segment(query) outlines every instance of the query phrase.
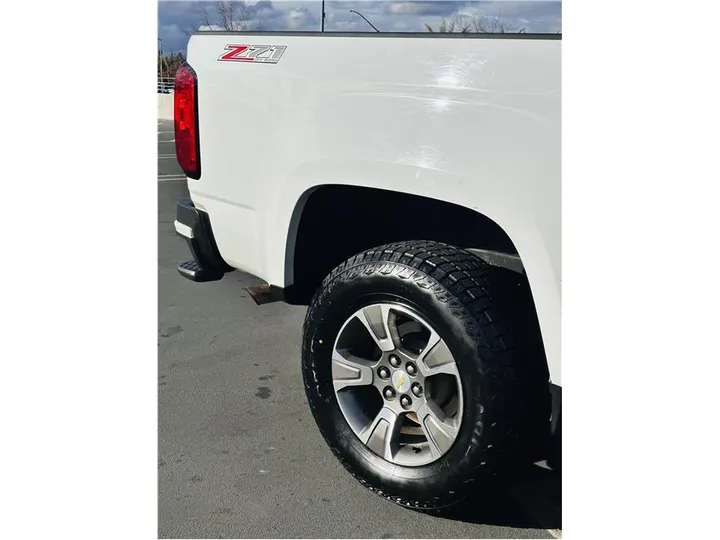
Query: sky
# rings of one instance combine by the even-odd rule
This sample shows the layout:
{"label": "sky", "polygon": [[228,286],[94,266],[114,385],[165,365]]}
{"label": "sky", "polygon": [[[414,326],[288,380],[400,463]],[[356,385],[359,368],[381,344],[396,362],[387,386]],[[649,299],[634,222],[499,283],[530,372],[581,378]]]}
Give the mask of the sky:
{"label": "sky", "polygon": [[[501,19],[512,32],[524,28],[525,32],[554,33],[561,31],[561,0],[473,0],[419,0],[415,1],[399,0],[374,1],[370,0],[343,1],[339,0],[325,0],[325,31],[363,32],[374,31],[363,19],[349,10],[354,9],[360,12],[382,32],[425,32],[427,23],[436,30],[443,17],[449,20],[456,18],[467,20],[474,16],[487,23]],[[244,2],[234,2],[237,6],[236,11],[244,11],[248,29],[280,31],[320,31],[321,16],[321,1],[267,0],[248,0]],[[163,52],[186,52],[188,33],[196,30],[204,24],[202,12],[206,8],[214,29],[221,29],[215,2],[207,0],[159,0],[158,23],[158,36],[162,41]]]}

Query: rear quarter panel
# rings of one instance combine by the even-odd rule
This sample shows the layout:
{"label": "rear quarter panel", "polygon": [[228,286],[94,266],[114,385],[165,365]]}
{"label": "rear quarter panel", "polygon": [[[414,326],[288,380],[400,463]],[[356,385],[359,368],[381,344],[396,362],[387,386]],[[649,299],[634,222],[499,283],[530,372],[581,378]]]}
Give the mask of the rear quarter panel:
{"label": "rear quarter panel", "polygon": [[[188,59],[199,77],[199,122],[202,179],[187,181],[194,202],[209,213],[220,252],[231,265],[254,274],[277,286],[292,284],[292,268],[285,256],[292,251],[298,206],[312,189],[323,184],[347,184],[406,192],[459,204],[486,215],[502,227],[514,243],[525,266],[536,303],[553,382],[560,384],[559,362],[561,257],[560,209],[561,40],[551,39],[462,39],[446,37],[416,37],[261,34],[199,34],[189,41]],[[218,61],[227,44],[281,45],[288,47],[276,65]]]}

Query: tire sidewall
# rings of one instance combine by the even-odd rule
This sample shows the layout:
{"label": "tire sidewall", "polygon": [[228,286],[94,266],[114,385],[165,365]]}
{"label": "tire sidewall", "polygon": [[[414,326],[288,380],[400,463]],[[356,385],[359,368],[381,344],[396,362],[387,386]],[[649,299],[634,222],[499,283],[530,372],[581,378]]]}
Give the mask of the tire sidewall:
{"label": "tire sidewall", "polygon": [[[483,473],[491,474],[491,444],[486,426],[491,422],[492,405],[486,398],[493,395],[492,383],[484,375],[483,351],[490,352],[482,341],[479,327],[464,306],[438,283],[426,276],[418,280],[419,271],[393,263],[391,273],[377,273],[371,263],[344,271],[320,292],[320,296],[309,310],[303,340],[303,370],[309,402],[318,426],[332,449],[350,471],[380,491],[387,491],[388,495],[421,500],[433,499],[436,506],[442,506],[446,501],[459,499]],[[392,464],[373,453],[355,435],[342,414],[332,385],[331,356],[335,341],[342,326],[358,309],[376,303],[393,303],[409,307],[429,323],[445,342],[455,359],[462,383],[463,401],[463,416],[458,435],[451,449],[439,459],[425,466],[409,467]]]}

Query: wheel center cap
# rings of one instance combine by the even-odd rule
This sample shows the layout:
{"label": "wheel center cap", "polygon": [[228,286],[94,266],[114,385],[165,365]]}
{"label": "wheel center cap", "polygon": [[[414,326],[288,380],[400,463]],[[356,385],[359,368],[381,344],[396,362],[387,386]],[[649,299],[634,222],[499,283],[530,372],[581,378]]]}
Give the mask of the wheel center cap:
{"label": "wheel center cap", "polygon": [[393,385],[397,392],[401,393],[405,393],[409,390],[411,385],[410,378],[404,370],[399,370],[394,372],[391,379]]}

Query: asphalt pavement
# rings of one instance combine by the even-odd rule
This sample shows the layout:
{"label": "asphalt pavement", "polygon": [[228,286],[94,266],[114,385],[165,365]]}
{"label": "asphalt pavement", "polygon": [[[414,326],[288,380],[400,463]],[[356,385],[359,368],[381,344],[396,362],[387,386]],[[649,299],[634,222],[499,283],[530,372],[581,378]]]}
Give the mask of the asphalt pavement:
{"label": "asphalt pavement", "polygon": [[183,177],[183,172],[178,163],[175,154],[175,141],[174,136],[173,121],[169,120],[158,120],[158,175],[159,179],[167,179]]}
{"label": "asphalt pavement", "polygon": [[185,241],[174,234],[175,202],[188,194],[186,181],[177,179],[180,170],[175,160],[162,157],[174,150],[165,133],[173,124],[159,121],[159,182],[158,270],[159,300],[158,355],[159,421],[158,478],[159,538],[552,538],[560,535],[560,477],[544,468],[534,467],[515,484],[491,497],[480,498],[445,519],[404,509],[367,491],[345,471],[319,436],[305,399],[300,369],[300,337],[305,308],[276,303],[257,306],[244,288],[261,283],[258,279],[238,271],[227,274],[221,282],[194,284],[180,276],[175,267],[190,257]]}

